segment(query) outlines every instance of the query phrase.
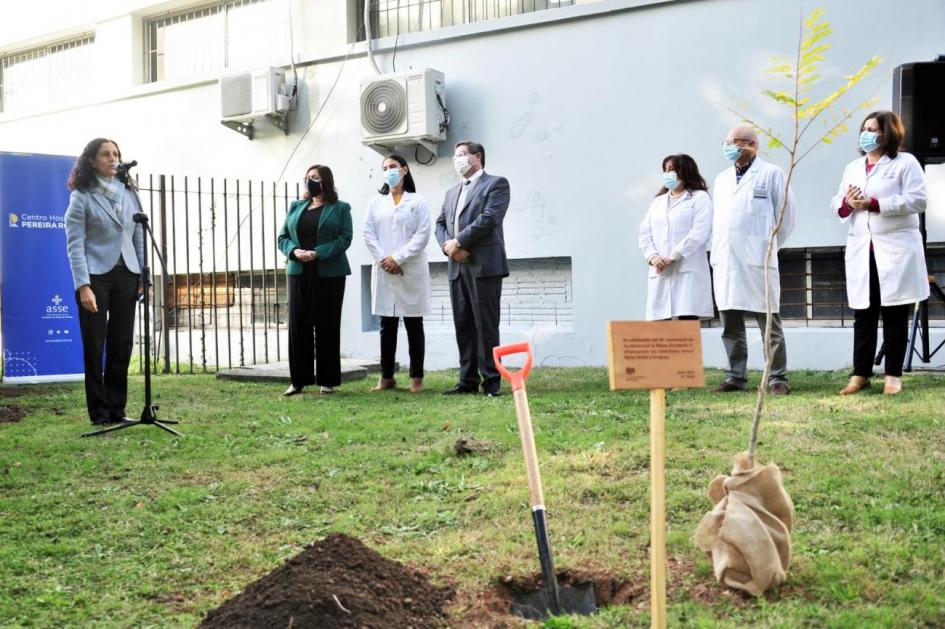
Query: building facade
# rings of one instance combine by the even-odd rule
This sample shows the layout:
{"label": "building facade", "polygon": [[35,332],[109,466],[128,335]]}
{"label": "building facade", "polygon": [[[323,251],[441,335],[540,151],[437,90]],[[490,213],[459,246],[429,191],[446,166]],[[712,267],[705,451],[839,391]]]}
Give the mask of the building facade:
{"label": "building facade", "polygon": [[[382,73],[432,67],[444,73],[451,126],[435,160],[409,155],[419,191],[428,199],[434,220],[447,188],[458,182],[449,158],[455,141],[473,138],[487,148],[487,171],[509,178],[513,195],[504,230],[513,273],[504,286],[502,341],[531,340],[539,365],[606,364],[606,321],[643,317],[647,272],[636,243],[639,224],[661,181],[660,164],[664,155],[685,151],[695,158],[707,182],[727,166],[720,149],[724,135],[738,120],[725,106],[743,111],[775,129],[788,131],[789,116],[761,92],[775,86],[765,71],[775,55],[790,56],[796,45],[804,3],[792,0],[377,0],[371,7],[374,58]],[[360,83],[375,74],[364,45],[363,0],[250,0],[219,2],[109,0],[88,4],[50,0],[7,11],[0,27],[0,151],[76,155],[93,136],[116,138],[126,158],[139,160],[142,180],[174,176],[172,200],[166,204],[176,238],[172,290],[163,296],[180,307],[166,323],[172,351],[216,364],[251,361],[247,354],[234,361],[232,319],[256,343],[285,343],[284,286],[274,248],[275,230],[307,167],[315,162],[332,166],[341,197],[352,205],[355,231],[342,325],[342,351],[352,357],[377,357],[378,342],[369,302],[369,256],[359,234],[366,206],[380,184],[381,155],[361,144]],[[795,171],[798,224],[781,259],[790,368],[842,368],[850,363],[852,332],[842,289],[842,247],[846,233],[828,207],[845,164],[856,156],[857,115],[845,136],[812,152]],[[893,67],[944,53],[945,4],[937,0],[913,0],[889,11],[887,2],[822,1],[832,32],[822,84],[832,89],[874,54],[885,59],[881,68],[850,95],[850,107],[875,94],[878,108],[891,108]],[[252,141],[221,124],[219,77],[263,66],[278,66],[297,78],[297,102],[288,117],[288,134],[262,120]],[[432,240],[428,248],[434,283],[434,311],[427,320],[429,368],[457,365],[442,254]],[[930,243],[945,241],[945,172],[929,166],[930,202],[927,218]],[[231,212],[235,182],[256,186],[224,227],[222,181],[226,179]],[[725,359],[717,327],[703,329],[706,365],[722,366]],[[195,287],[217,273],[229,278],[224,289]],[[244,302],[249,294],[248,313],[227,312],[228,331],[217,315]],[[760,339],[750,334],[753,367],[760,365]],[[266,294],[262,315],[254,301],[261,281]],[[786,157],[770,148],[764,157],[783,165]]]}

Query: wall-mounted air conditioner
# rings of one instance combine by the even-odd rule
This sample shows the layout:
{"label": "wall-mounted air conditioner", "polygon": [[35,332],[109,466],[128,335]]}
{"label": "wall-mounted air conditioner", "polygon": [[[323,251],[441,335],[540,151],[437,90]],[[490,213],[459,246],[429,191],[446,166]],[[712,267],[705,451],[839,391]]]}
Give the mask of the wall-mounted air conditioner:
{"label": "wall-mounted air conditioner", "polygon": [[441,72],[430,69],[376,76],[362,81],[360,93],[361,135],[362,143],[384,153],[383,149],[419,143],[435,153],[437,143],[445,140],[448,127],[449,118],[445,103],[444,76]]}
{"label": "wall-mounted air conditioner", "polygon": [[221,123],[253,139],[253,121],[266,117],[288,134],[287,115],[292,101],[287,94],[284,69],[267,67],[222,77],[219,81],[221,104]]}

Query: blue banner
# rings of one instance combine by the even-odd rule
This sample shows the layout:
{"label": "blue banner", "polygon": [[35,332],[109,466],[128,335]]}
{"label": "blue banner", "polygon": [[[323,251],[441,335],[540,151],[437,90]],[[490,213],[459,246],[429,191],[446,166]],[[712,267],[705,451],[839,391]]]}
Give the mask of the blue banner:
{"label": "blue banner", "polygon": [[3,378],[5,383],[32,383],[83,379],[82,346],[74,287],[65,247],[64,213],[68,205],[70,193],[65,184],[75,161],[74,157],[26,154],[0,153],[0,298],[2,306]]}

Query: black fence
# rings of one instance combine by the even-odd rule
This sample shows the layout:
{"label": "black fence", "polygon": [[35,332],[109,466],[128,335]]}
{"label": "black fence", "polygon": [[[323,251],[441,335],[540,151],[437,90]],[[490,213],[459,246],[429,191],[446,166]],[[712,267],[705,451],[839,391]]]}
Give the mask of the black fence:
{"label": "black fence", "polygon": [[[152,245],[149,256],[154,277],[153,330],[144,331],[139,320],[139,340],[146,333],[152,334],[152,370],[167,373],[210,371],[220,368],[287,360],[287,300],[284,275],[284,257],[275,244],[289,204],[300,196],[298,184],[275,184],[256,181],[154,175],[138,178],[139,195],[155,236],[156,248]],[[155,251],[166,261],[166,274],[159,264]]]}
{"label": "black fence", "polygon": [[[288,360],[287,320],[288,315],[284,257],[275,244],[288,207],[302,193],[298,184],[275,184],[258,181],[152,175],[138,179],[142,207],[149,216],[157,246],[148,254],[155,280],[151,330],[152,370],[159,373],[191,373]],[[781,315],[787,327],[852,327],[853,313],[847,306],[842,247],[783,249],[779,255],[782,292]],[[929,272],[945,285],[945,243],[930,243],[928,253]],[[930,300],[929,315],[935,326],[945,322],[945,304]],[[143,365],[143,323],[139,315],[139,360]],[[153,253],[157,250],[168,264],[164,274]],[[718,318],[703,325],[718,325]],[[570,278],[570,258],[566,274]]]}

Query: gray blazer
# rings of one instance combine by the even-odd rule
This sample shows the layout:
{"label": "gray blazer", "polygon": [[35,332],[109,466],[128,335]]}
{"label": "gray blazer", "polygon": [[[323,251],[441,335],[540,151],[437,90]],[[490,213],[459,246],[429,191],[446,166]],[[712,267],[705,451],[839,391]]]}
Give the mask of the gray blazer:
{"label": "gray blazer", "polygon": [[65,214],[65,223],[67,250],[75,288],[91,283],[89,276],[107,273],[118,263],[120,255],[129,270],[139,274],[143,265],[144,232],[142,226],[133,221],[133,214],[141,211],[132,192],[124,189],[121,217],[117,216],[109,201],[101,194],[90,189],[85,191],[74,190],[71,194],[70,202]]}
{"label": "gray blazer", "polygon": [[[467,194],[465,210],[459,216],[459,234],[454,234],[454,221],[462,183],[447,191],[441,211],[436,223],[436,237],[441,249],[446,241],[454,238],[472,255],[467,263],[474,277],[508,277],[509,270],[504,241],[503,221],[510,202],[510,185],[504,177],[490,175],[484,172],[475,183],[473,189]],[[448,274],[450,281],[459,277],[460,264],[450,259],[448,263]]]}

